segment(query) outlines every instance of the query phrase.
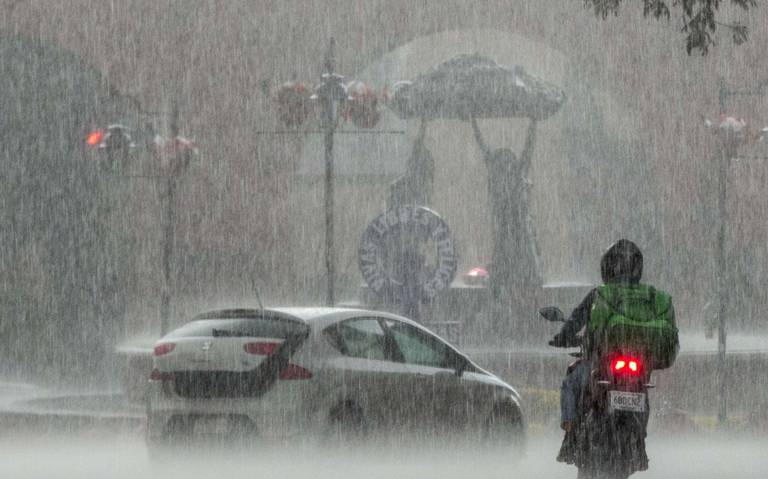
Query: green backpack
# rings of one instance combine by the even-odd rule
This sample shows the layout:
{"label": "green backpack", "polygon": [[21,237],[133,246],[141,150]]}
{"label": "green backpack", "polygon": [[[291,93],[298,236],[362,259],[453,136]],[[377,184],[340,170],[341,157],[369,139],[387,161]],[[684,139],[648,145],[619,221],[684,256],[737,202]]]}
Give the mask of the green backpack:
{"label": "green backpack", "polygon": [[653,370],[669,368],[675,361],[679,347],[678,334],[670,295],[651,286],[642,284],[607,284],[597,288],[596,296],[592,306],[588,327],[588,354],[603,352],[616,349],[629,349],[644,352]]}

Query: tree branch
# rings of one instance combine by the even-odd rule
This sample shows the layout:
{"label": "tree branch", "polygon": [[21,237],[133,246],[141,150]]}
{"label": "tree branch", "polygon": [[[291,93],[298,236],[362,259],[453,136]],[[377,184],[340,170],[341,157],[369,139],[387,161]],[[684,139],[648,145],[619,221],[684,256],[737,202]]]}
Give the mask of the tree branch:
{"label": "tree branch", "polygon": [[[715,15],[724,0],[643,0],[643,13],[644,17],[651,16],[657,19],[664,18],[669,19],[671,15],[670,7],[681,14],[683,21],[682,33],[686,35],[686,50],[689,55],[695,50],[700,51],[702,55],[706,55],[710,47],[715,45],[714,35],[718,26],[728,29],[732,36],[732,40],[737,46],[748,40],[748,28],[739,22],[729,23],[722,23],[715,20]],[[609,14],[618,15],[620,6],[623,0],[583,0],[585,8],[593,10],[596,16],[606,19]],[[731,4],[747,11],[758,7],[757,0],[731,0]]]}

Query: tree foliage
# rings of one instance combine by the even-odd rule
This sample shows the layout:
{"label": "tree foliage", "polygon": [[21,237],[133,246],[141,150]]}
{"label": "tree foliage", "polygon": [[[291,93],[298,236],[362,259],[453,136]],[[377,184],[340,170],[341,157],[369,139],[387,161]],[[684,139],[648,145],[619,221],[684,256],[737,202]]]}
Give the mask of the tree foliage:
{"label": "tree foliage", "polygon": [[110,347],[121,331],[129,295],[128,278],[134,278],[136,251],[129,238],[114,226],[126,209],[119,204],[119,185],[113,177],[105,177],[86,150],[82,139],[91,126],[104,124],[122,111],[125,119],[131,112],[129,100],[111,95],[106,80],[80,57],[39,39],[2,32],[0,36],[0,100],[4,113],[0,124],[0,176],[4,180],[0,198],[0,219],[4,227],[0,231],[0,362],[0,366],[43,380],[88,382],[102,378],[105,371],[98,368],[111,358]]}
{"label": "tree foliage", "polygon": [[[735,44],[740,45],[748,39],[748,31],[747,26],[739,22],[723,23],[716,20],[716,14],[724,0],[642,0],[644,17],[652,16],[657,19],[663,18],[670,19],[673,11],[680,14],[682,19],[681,31],[686,35],[686,49],[689,55],[695,50],[699,51],[703,56],[707,54],[710,47],[715,45],[714,35],[718,27],[729,29]],[[595,14],[603,19],[607,18],[609,14],[618,15],[620,6],[623,0],[584,0],[585,6],[594,10]],[[730,0],[731,4],[744,10],[757,7],[757,0]]]}

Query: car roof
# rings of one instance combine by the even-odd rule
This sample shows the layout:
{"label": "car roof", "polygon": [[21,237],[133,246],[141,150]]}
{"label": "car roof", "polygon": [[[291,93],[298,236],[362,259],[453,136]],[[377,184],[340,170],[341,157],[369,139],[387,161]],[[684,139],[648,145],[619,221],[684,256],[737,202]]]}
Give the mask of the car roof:
{"label": "car roof", "polygon": [[[366,316],[391,319],[403,322],[426,331],[432,335],[436,334],[417,322],[399,315],[383,311],[341,307],[275,307],[259,309],[255,308],[228,309],[212,310],[196,316],[193,320],[202,319],[229,318],[257,318],[265,314],[278,316],[305,323],[313,329],[321,330],[333,323],[353,318]],[[459,352],[457,348],[451,345],[450,347]]]}
{"label": "car roof", "polygon": [[217,317],[238,318],[249,318],[258,317],[270,313],[309,323],[324,322],[321,320],[336,319],[340,319],[347,316],[368,315],[383,317],[390,317],[411,322],[410,320],[386,312],[354,308],[332,307],[276,307],[272,308],[257,309],[255,308],[241,308],[221,309],[206,311],[195,316],[192,320],[205,319],[213,319]]}
{"label": "car roof", "polygon": [[354,308],[332,307],[280,307],[276,308],[268,308],[267,311],[273,311],[298,318],[308,322],[312,322],[333,315],[355,315],[359,314],[382,315],[388,315],[388,313],[377,311]]}

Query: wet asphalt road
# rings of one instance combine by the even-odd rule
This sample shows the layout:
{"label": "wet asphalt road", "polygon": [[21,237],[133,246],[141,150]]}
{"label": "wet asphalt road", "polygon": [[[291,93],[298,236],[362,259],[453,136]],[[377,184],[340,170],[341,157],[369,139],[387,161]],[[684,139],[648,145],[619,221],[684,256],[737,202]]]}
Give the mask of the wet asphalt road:
{"label": "wet asphalt road", "polygon": [[[46,439],[17,437],[0,440],[0,477],[17,479],[134,478],[153,477],[194,479],[267,477],[284,479],[293,478],[364,478],[369,479],[426,478],[575,478],[576,469],[553,462],[560,439],[554,436],[529,440],[528,453],[516,466],[504,455],[487,455],[479,457],[470,451],[424,451],[369,448],[339,451],[296,449],[289,446],[265,451],[244,450],[224,453],[204,447],[197,450],[194,455],[182,454],[173,457],[170,462],[152,465],[141,437],[137,435],[119,437],[87,437]],[[688,479],[763,479],[768,477],[768,438],[709,439],[700,437],[679,437],[674,439],[656,439],[649,442],[651,470],[632,476],[639,479],[663,478]]]}

